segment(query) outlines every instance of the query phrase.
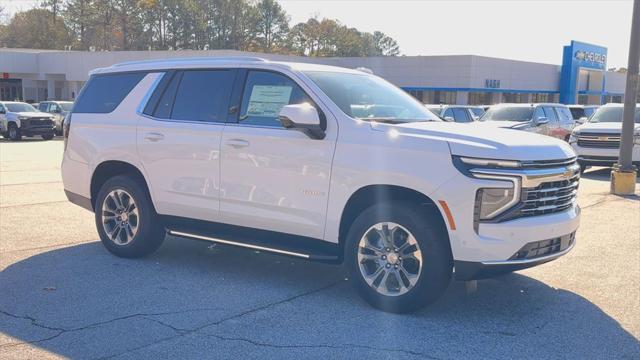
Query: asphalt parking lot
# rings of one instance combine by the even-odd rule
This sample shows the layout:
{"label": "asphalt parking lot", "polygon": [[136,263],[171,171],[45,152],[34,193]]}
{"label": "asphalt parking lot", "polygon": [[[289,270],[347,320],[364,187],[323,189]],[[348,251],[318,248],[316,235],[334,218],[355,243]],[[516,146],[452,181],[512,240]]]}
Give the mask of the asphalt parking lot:
{"label": "asphalt parking lot", "polygon": [[63,147],[62,141],[26,140],[14,143],[0,139],[0,359],[55,358],[61,357],[94,359],[103,358],[367,358],[378,359],[419,358],[440,359],[465,358],[640,358],[640,196],[619,197],[608,194],[608,169],[588,169],[580,184],[579,202],[583,210],[576,248],[566,256],[547,265],[480,282],[476,293],[467,294],[463,283],[453,282],[444,297],[433,306],[413,315],[397,315],[380,312],[367,306],[352,289],[340,267],[299,261],[289,258],[224,247],[210,247],[207,243],[168,238],[158,252],[147,258],[135,260],[120,259],[109,254],[98,241],[92,214],[66,201],[59,171]]}

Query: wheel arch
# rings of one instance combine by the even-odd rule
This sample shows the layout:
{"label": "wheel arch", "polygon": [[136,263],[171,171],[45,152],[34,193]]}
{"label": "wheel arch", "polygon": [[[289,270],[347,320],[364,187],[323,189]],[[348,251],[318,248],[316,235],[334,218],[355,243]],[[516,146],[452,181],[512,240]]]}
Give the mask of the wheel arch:
{"label": "wheel arch", "polygon": [[447,240],[447,245],[451,252],[451,245],[446,223],[444,217],[436,203],[431,198],[424,194],[415,190],[406,187],[394,185],[379,184],[377,185],[368,185],[361,188],[354,192],[349,198],[344,207],[340,220],[338,240],[341,254],[344,254],[344,248],[346,241],[347,234],[351,225],[362,211],[375,204],[395,202],[406,202],[418,205],[424,210],[424,214],[430,219],[433,219],[438,230]]}
{"label": "wheel arch", "polygon": [[117,160],[108,160],[100,163],[94,170],[91,176],[90,187],[90,198],[93,209],[95,210],[95,202],[99,191],[103,184],[109,179],[118,175],[129,175],[140,182],[145,188],[153,202],[153,197],[152,199],[150,188],[142,171],[137,167],[129,162]]}

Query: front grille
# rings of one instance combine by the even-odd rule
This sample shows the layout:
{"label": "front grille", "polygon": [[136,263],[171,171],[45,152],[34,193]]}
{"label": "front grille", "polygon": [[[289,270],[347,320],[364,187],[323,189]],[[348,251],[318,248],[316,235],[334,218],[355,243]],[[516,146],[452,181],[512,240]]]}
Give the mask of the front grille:
{"label": "front grille", "polygon": [[620,134],[610,133],[584,133],[577,136],[577,145],[581,147],[596,148],[620,148]]}
{"label": "front grille", "polygon": [[524,161],[522,163],[522,168],[528,169],[533,168],[537,169],[548,168],[553,168],[563,166],[568,166],[574,164],[576,160],[576,156],[571,158],[552,160],[546,160]]}
{"label": "front grille", "polygon": [[534,188],[524,188],[522,194],[522,205],[517,211],[516,217],[536,216],[543,215],[565,211],[573,206],[576,199],[579,182],[579,174],[575,174],[573,178],[566,180],[543,183]]}
{"label": "front grille", "polygon": [[575,232],[564,236],[551,239],[533,242],[528,243],[512,256],[509,260],[530,260],[562,252],[572,246],[575,240]]}
{"label": "front grille", "polygon": [[45,118],[28,118],[30,119],[22,120],[21,122],[23,126],[40,126],[53,125],[53,121],[51,119]]}

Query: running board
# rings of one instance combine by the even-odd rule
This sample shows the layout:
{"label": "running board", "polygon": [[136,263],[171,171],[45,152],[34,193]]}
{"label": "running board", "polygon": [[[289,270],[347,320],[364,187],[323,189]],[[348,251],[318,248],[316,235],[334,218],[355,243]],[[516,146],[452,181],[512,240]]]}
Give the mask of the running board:
{"label": "running board", "polygon": [[340,263],[342,259],[342,246],[336,242],[331,242],[321,239],[240,226],[193,219],[169,216],[162,216],[161,220],[165,226],[167,233],[174,236],[190,239],[204,241],[273,253],[313,261],[332,263]]}
{"label": "running board", "polygon": [[311,255],[277,249],[232,241],[215,238],[199,235],[181,232],[177,231],[169,230],[169,234],[176,236],[191,238],[193,239],[209,241],[222,244],[246,248],[257,250],[266,251],[279,254],[309,259]]}

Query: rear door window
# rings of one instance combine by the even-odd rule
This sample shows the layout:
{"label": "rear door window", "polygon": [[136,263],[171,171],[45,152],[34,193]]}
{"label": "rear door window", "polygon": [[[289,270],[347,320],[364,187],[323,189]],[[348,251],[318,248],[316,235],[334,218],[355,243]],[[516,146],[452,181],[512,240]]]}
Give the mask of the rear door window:
{"label": "rear door window", "polygon": [[558,119],[554,110],[553,107],[545,107],[547,106],[543,107],[544,112],[550,124],[556,124],[558,123]]}
{"label": "rear door window", "polygon": [[113,111],[139,82],[145,77],[147,73],[139,72],[141,73],[126,73],[99,75],[92,76],[81,93],[74,107],[74,113],[109,113]]}
{"label": "rear door window", "polygon": [[201,70],[185,71],[180,80],[171,113],[171,119],[208,122],[225,122],[228,113],[229,101],[233,87],[235,75],[235,71],[230,69],[223,69],[219,70]]}
{"label": "rear door window", "polygon": [[312,100],[308,96],[295,82],[286,76],[274,72],[264,71],[249,71],[245,83],[242,99],[239,120],[240,124],[274,127],[282,127],[278,117],[279,112],[285,105],[294,104],[298,104],[306,102],[313,104]]}
{"label": "rear door window", "polygon": [[452,109],[450,108],[449,108],[445,110],[442,116],[444,120],[445,119],[450,118],[455,120]]}
{"label": "rear door window", "polygon": [[570,124],[574,123],[574,120],[572,115],[569,109],[564,107],[557,107],[555,108],[559,118],[561,124]]}
{"label": "rear door window", "polygon": [[48,112],[49,103],[40,103],[38,106],[38,110],[42,112]]}

